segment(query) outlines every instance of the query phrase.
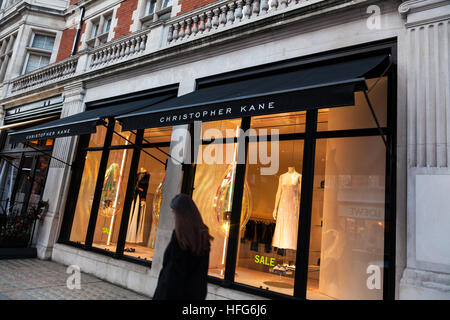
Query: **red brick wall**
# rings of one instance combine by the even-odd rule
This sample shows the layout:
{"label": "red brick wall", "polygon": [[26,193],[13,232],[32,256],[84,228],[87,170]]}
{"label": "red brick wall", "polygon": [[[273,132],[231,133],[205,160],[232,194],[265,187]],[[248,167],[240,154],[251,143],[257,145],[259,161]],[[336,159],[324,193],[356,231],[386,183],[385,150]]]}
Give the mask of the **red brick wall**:
{"label": "red brick wall", "polygon": [[133,22],[132,18],[133,14],[137,9],[138,4],[138,0],[124,0],[121,4],[117,10],[116,15],[117,21],[117,25],[114,29],[115,34],[113,40],[124,36],[130,34],[130,27]]}
{"label": "red brick wall", "polygon": [[79,0],[71,0],[70,3],[70,5],[72,5],[76,4]]}
{"label": "red brick wall", "polygon": [[74,26],[73,28],[65,29],[62,34],[60,45],[59,47],[57,56],[56,61],[60,61],[69,57],[72,51],[73,44],[75,37],[76,33],[76,29]]}
{"label": "red brick wall", "polygon": [[78,49],[81,45],[81,40],[84,33],[86,29],[86,21],[83,21],[82,27],[80,33],[78,45]]}
{"label": "red brick wall", "polygon": [[179,15],[183,13],[187,12],[202,6],[206,5],[215,1],[217,0],[179,0],[177,5],[181,5],[181,11],[177,14]]}

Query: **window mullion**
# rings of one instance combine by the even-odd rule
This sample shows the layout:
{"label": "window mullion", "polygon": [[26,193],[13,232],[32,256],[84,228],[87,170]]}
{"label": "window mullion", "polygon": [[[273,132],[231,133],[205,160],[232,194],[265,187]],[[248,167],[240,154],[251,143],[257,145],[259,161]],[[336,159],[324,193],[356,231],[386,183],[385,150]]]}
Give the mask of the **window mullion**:
{"label": "window mullion", "polygon": [[246,165],[246,158],[249,142],[245,134],[250,127],[250,117],[243,117],[241,124],[241,132],[244,136],[238,138],[238,155],[236,169],[236,179],[233,187],[232,211],[230,219],[229,236],[228,241],[225,267],[224,284],[228,285],[234,282],[239,238],[242,203],[242,199],[244,190]]}

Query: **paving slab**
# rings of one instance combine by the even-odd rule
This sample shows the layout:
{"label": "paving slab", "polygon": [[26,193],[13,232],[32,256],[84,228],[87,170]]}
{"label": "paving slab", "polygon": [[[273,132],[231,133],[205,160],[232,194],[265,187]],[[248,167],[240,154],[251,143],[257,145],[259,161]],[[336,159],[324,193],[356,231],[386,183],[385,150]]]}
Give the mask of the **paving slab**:
{"label": "paving slab", "polygon": [[80,289],[69,288],[66,281],[73,273],[66,273],[68,267],[55,262],[36,259],[12,259],[10,260],[0,260],[0,300],[149,300],[150,298],[127,289],[110,283],[91,275],[81,272],[80,275]]}

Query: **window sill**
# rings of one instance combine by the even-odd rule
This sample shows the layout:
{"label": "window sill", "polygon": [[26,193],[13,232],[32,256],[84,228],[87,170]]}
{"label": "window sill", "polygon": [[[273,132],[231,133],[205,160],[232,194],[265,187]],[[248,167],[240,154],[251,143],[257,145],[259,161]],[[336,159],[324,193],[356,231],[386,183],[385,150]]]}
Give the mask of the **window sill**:
{"label": "window sill", "polygon": [[45,55],[47,55],[51,56],[52,52],[52,50],[48,50],[32,47],[26,47],[26,50],[30,52],[37,53]]}
{"label": "window sill", "polygon": [[158,21],[162,15],[169,13],[172,11],[172,6],[170,6],[165,8],[164,8],[149,14],[140,18],[140,22],[144,25],[144,24],[148,25]]}

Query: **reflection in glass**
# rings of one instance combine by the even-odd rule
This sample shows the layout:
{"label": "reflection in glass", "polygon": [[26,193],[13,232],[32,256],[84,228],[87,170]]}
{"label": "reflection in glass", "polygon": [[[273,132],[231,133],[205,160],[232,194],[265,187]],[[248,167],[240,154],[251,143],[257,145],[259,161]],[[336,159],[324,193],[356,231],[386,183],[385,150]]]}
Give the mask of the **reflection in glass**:
{"label": "reflection in glass", "polygon": [[0,169],[0,208],[1,206],[0,214],[9,214],[11,209],[11,205],[14,183],[17,177],[20,160],[19,158],[16,158],[4,156],[4,159],[1,160]]}
{"label": "reflection in glass", "polygon": [[28,209],[32,208],[37,206],[40,200],[44,190],[47,173],[49,165],[50,157],[45,155],[38,157],[33,179],[32,184],[31,192],[28,205]]}
{"label": "reflection in glass", "polygon": [[[305,131],[306,111],[299,111],[297,112],[285,113],[265,115],[261,116],[256,116],[251,118],[251,128],[258,129],[278,129],[280,134],[304,133]],[[261,133],[261,131],[258,132]]]}
{"label": "reflection in glass", "polygon": [[124,149],[120,150],[111,150],[106,169],[100,203],[94,235],[93,246],[114,252],[116,247],[122,214],[123,204],[125,196],[129,173],[129,168],[132,155],[132,149]]}
{"label": "reflection in glass", "polygon": [[115,121],[114,134],[113,132],[112,138],[111,145],[128,145],[134,143],[135,139],[135,135],[133,132],[129,131],[122,131],[120,123],[117,121]]}
{"label": "reflection in glass", "polygon": [[[236,165],[236,152],[237,144],[231,143],[226,144],[212,144],[199,146],[194,184],[193,200],[197,205],[202,216],[204,223],[208,226],[210,233],[214,238],[211,247],[209,267],[209,274],[213,276],[223,278],[226,258],[229,233],[229,224],[232,207],[233,193],[235,181]],[[244,198],[242,206],[241,225],[244,225],[250,211],[249,188],[244,188]]]}
{"label": "reflection in glass", "polygon": [[89,147],[103,147],[105,142],[105,138],[107,129],[106,127],[102,125],[98,125],[96,128],[96,133],[90,135]]}
{"label": "reflection in glass", "polygon": [[241,119],[233,119],[229,120],[223,120],[206,122],[202,122],[201,129],[201,139],[207,140],[211,139],[226,138],[237,137],[238,133],[237,129],[241,123]]}
{"label": "reflection in glass", "polygon": [[97,179],[100,161],[102,152],[100,151],[89,151],[86,156],[82,178],[75,211],[70,237],[70,241],[84,243],[85,241],[88,224],[93,201],[95,187]]}
{"label": "reflection in glass", "polygon": [[[375,128],[376,124],[366,100],[363,92],[355,92],[355,106],[341,107],[319,110],[318,119],[317,131],[326,131],[369,128]],[[382,128],[387,125],[387,110],[388,78],[383,76],[377,83],[377,79],[368,79],[367,84],[369,88],[374,88],[368,94],[378,120]]]}
{"label": "reflection in glass", "polygon": [[24,208],[27,204],[25,203],[27,195],[31,186],[31,179],[30,177],[32,173],[32,169],[34,160],[34,156],[26,156],[24,160],[22,168],[17,177],[18,181],[17,190],[12,200],[12,212],[15,214],[20,214]]}
{"label": "reflection in glass", "polygon": [[382,299],[383,295],[384,234],[385,182],[385,146],[380,136],[366,137],[323,139],[317,141],[310,242],[307,299]]}
{"label": "reflection in glass", "polygon": [[143,143],[154,143],[165,142],[169,142],[171,141],[172,131],[172,126],[168,127],[164,127],[150,128],[144,130],[144,139]]}
{"label": "reflection in glass", "polygon": [[160,148],[161,150],[154,148],[146,148],[141,152],[136,181],[133,191],[133,200],[129,216],[124,254],[145,260],[151,260],[153,256],[153,252],[155,244],[156,234],[159,218],[162,196],[165,174],[165,168],[164,164],[168,157],[164,152],[168,153],[170,148]]}

